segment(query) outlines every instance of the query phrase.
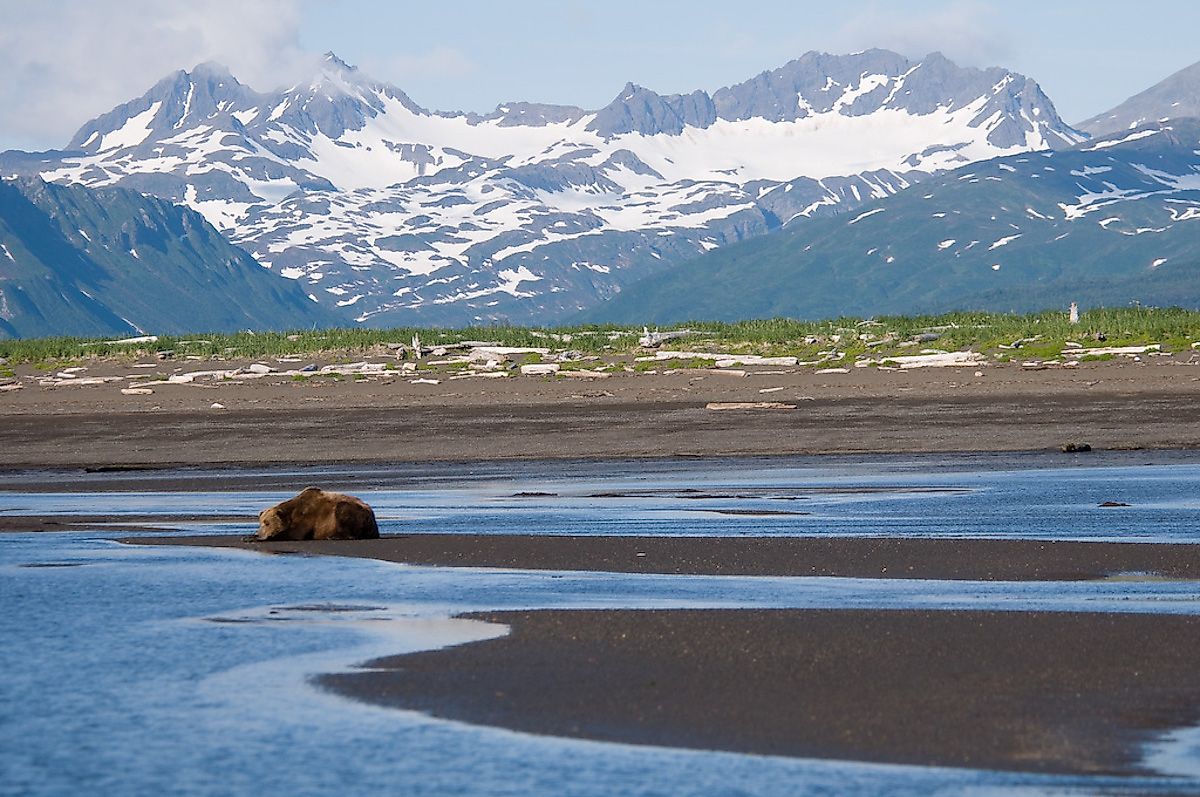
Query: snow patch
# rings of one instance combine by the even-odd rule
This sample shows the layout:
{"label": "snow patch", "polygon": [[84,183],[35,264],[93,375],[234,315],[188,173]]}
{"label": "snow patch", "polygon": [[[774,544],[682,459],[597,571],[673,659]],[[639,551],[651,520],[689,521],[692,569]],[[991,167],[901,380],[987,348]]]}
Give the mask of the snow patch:
{"label": "snow patch", "polygon": [[189,114],[194,96],[195,88],[195,84],[194,81],[189,83],[188,93],[186,97],[183,111],[179,119],[174,126],[175,129],[181,127]]}
{"label": "snow patch", "polygon": [[231,114],[231,116],[237,119],[241,124],[246,125],[250,124],[259,114],[259,108],[253,108],[242,111],[236,111]]}
{"label": "snow patch", "polygon": [[162,101],[156,101],[145,111],[126,120],[122,127],[104,135],[99,146],[100,151],[105,151],[133,147],[143,143],[150,135],[152,131],[150,125],[157,114],[162,105]]}
{"label": "snow patch", "polygon": [[1182,221],[1187,220],[1200,219],[1200,207],[1193,206],[1181,211],[1174,208],[1169,208],[1172,221]]}
{"label": "snow patch", "polygon": [[1096,167],[1090,166],[1086,166],[1079,170],[1074,170],[1070,171],[1070,175],[1078,177],[1087,177],[1107,173],[1112,171],[1114,167],[1108,166],[1102,166]]}
{"label": "snow patch", "polygon": [[864,219],[885,211],[885,208],[876,208],[865,212],[855,217],[855,218],[848,222],[848,225],[853,225]]}
{"label": "snow patch", "polygon": [[507,293],[515,297],[521,296],[518,290],[519,286],[522,282],[534,282],[542,280],[541,276],[534,274],[524,266],[520,266],[517,270],[508,269],[500,271],[498,275],[501,283],[496,290]]}
{"label": "snow patch", "polygon": [[1148,129],[1135,132],[1119,140],[1109,140],[1100,142],[1084,149],[1083,151],[1096,151],[1143,139],[1157,134],[1162,131],[1155,129]]}

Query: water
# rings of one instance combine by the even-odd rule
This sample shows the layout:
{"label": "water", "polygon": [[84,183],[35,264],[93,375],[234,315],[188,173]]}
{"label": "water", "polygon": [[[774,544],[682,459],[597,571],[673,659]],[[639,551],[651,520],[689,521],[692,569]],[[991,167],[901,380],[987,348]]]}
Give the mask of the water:
{"label": "water", "polygon": [[[76,493],[8,493],[0,506],[0,514],[163,514],[248,515],[285,498],[310,481],[343,485],[372,503],[385,533],[704,535],[799,535],[1024,538],[1169,542],[1194,540],[1200,497],[1195,488],[1200,475],[1200,462],[1184,460],[1162,465],[1125,465],[1101,467],[1045,466],[1070,461],[1067,457],[1003,457],[991,468],[987,459],[965,458],[966,469],[949,467],[946,460],[877,463],[797,464],[767,460],[749,462],[559,465],[478,468],[465,476],[434,467],[435,475],[403,474],[401,486],[371,486],[391,481],[375,471],[300,471],[290,478],[288,486],[277,490],[200,492],[121,491],[122,479],[147,477],[111,476],[96,481],[103,491]],[[1115,509],[1098,506],[1107,500],[1132,505]],[[252,525],[218,527],[228,532],[252,530]],[[721,514],[730,510],[763,512],[758,516]]]}
{"label": "water", "polygon": [[[373,657],[485,638],[504,629],[450,616],[471,610],[579,607],[892,607],[1200,613],[1200,595],[1190,582],[1009,583],[842,579],[653,576],[412,567],[351,559],[264,556],[240,551],[125,546],[101,531],[0,535],[0,581],[7,611],[0,613],[0,794],[308,794],[341,793],[578,795],[847,794],[1091,794],[1105,791],[1200,792],[1197,732],[1181,728],[1148,753],[1148,762],[1179,777],[1079,778],[775,758],[554,739],[435,720],[415,713],[372,708],[334,697],[308,685],[310,675],[342,670]],[[751,462],[573,466],[548,479],[530,468],[484,470],[464,479],[425,479],[409,490],[383,480],[362,495],[378,507],[384,532],[747,534],[883,534],[1195,541],[1200,464],[1063,468],[926,467],[907,462],[844,463],[832,469],[801,463]],[[235,514],[256,511],[289,491],[169,493],[123,491],[120,477],[95,493],[0,492],[0,510],[9,513]],[[781,507],[807,515],[719,515],[702,509]],[[197,524],[197,529],[247,533],[245,524]],[[1098,509],[1102,500],[1125,501],[1131,508]],[[520,492],[556,494],[514,499]]]}

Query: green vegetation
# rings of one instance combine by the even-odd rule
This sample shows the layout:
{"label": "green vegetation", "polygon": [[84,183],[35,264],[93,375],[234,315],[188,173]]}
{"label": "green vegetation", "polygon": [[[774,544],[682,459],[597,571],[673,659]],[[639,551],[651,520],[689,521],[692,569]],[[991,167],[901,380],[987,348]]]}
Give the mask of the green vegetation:
{"label": "green vegetation", "polygon": [[[663,345],[664,349],[798,357],[801,361],[850,362],[862,357],[881,360],[931,349],[950,351],[969,350],[1013,360],[1058,358],[1068,342],[1080,344],[1079,357],[1088,357],[1087,348],[1160,344],[1165,352],[1187,351],[1200,337],[1200,311],[1136,307],[1083,312],[1079,324],[1070,324],[1064,311],[1022,315],[993,313],[956,313],[934,316],[884,317],[866,320],[850,318],[813,322],[780,318],[734,322],[695,322],[678,325],[695,333]],[[100,356],[130,360],[168,355],[179,361],[188,356],[232,360],[287,356],[321,357],[349,361],[367,356],[396,355],[418,335],[425,350],[474,340],[507,346],[577,351],[584,357],[629,355],[637,352],[641,329],[602,325],[565,328],[481,327],[461,329],[337,329],[283,333],[247,333],[161,338],[153,342],[118,344],[80,338],[0,339],[0,354],[11,366],[19,364],[50,370],[83,363]],[[648,364],[648,368],[708,367],[708,360],[677,360]],[[544,358],[529,354],[521,362],[539,362]]]}
{"label": "green vegetation", "polygon": [[[365,354],[390,353],[389,344],[409,346],[415,334],[426,348],[469,341],[484,341],[510,347],[568,348],[591,353],[602,351],[611,344],[622,350],[633,349],[640,332],[613,326],[582,329],[538,329],[511,327],[480,327],[449,330],[406,328],[384,330],[360,328],[280,332],[162,336],[155,342],[119,344],[96,339],[69,337],[0,340],[0,356],[12,363],[46,363],[114,356],[136,359],[171,351],[176,359],[191,356],[222,359],[246,359],[295,355],[341,357],[349,361]],[[609,341],[609,332],[618,337]]]}
{"label": "green vegetation", "polygon": [[131,327],[171,332],[197,328],[236,330],[252,326],[279,329],[289,326],[335,325],[344,317],[309,300],[301,286],[265,271],[253,258],[224,239],[194,211],[124,189],[91,189],[78,185],[59,185],[36,180],[0,181],[0,241],[13,259],[5,259],[4,287],[8,298],[0,325],[0,336],[25,337],[58,333],[115,337],[129,336]]}
{"label": "green vegetation", "polygon": [[[961,308],[1024,313],[1078,303],[1080,307],[1177,306],[1200,308],[1200,225],[1171,221],[1163,192],[1137,189],[1145,177],[1139,170],[1148,156],[1141,147],[1107,149],[1111,173],[1102,178],[1121,189],[1125,199],[1109,215],[1114,224],[1083,223],[1061,208],[1079,206],[1082,183],[1077,173],[1096,163],[1096,153],[1078,149],[1052,153],[1048,160],[1020,155],[974,164],[921,181],[920,189],[901,192],[843,213],[787,225],[771,233],[724,245],[694,259],[670,264],[626,287],[608,300],[580,311],[577,322],[672,323],[689,318],[727,319],[781,317],[814,318],[948,312]],[[1195,156],[1194,128],[1189,122],[1186,135],[1177,129],[1172,140],[1153,147],[1156,172],[1190,174]]]}
{"label": "green vegetation", "polygon": [[680,359],[657,360],[634,363],[634,371],[645,372],[653,370],[672,370],[709,369],[715,367],[715,360],[707,358],[684,358]]}

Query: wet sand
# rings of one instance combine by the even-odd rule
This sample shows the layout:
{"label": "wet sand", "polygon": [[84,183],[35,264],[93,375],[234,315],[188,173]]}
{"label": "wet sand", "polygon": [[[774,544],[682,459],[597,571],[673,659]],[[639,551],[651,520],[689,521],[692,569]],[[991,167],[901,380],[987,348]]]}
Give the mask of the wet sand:
{"label": "wet sand", "polygon": [[0,515],[0,533],[60,532],[65,531],[158,531],[169,532],[177,529],[177,524],[239,522],[245,522],[247,518],[214,516],[124,515]]}
{"label": "wet sand", "polygon": [[[316,682],[335,693],[370,704],[422,711],[439,717],[533,733],[629,743],[775,755],[1060,773],[1139,774],[1143,746],[1168,731],[1200,722],[1200,682],[1193,667],[1200,650],[1200,617],[1035,612],[872,610],[558,610],[470,615],[512,627],[505,638],[364,663],[361,672],[320,676]],[[624,572],[1009,580],[1056,580],[1140,577],[1198,578],[1200,546],[1007,540],[557,537],[412,535],[368,541],[252,543],[237,538],[175,536],[133,541],[147,544],[212,545],[281,554],[354,556],[427,565],[541,568]]]}
{"label": "wet sand", "polygon": [[321,676],[319,684],[342,695],[374,704],[424,711],[445,718],[558,736],[763,754],[1063,773],[1131,773],[1139,770],[1140,745],[1160,731],[1200,721],[1200,684],[1194,665],[1200,653],[1200,618],[1089,614],[914,611],[675,611],[550,611],[477,615],[512,627],[508,637],[447,649],[371,661],[364,672]]}
{"label": "wet sand", "polygon": [[[323,685],[357,699],[539,733],[748,752],[1063,772],[1129,772],[1148,733],[1200,721],[1200,682],[1194,676],[1200,618],[1147,616],[965,612],[827,611],[615,611],[492,615],[515,629],[505,639],[383,661],[384,670],[323,677]],[[63,490],[58,474],[89,468],[118,474],[109,484],[157,489],[217,484],[211,477],[154,476],[160,467],[258,465],[282,469],[337,463],[430,464],[582,459],[1054,451],[1068,443],[1087,443],[1094,452],[1069,456],[1075,462],[1110,462],[1115,450],[1200,449],[1200,370],[1188,357],[1031,371],[1015,366],[896,373],[857,368],[846,374],[795,372],[628,374],[595,381],[529,378],[447,381],[435,386],[404,382],[271,382],[163,386],[151,395],[122,396],[117,385],[20,389],[0,394],[0,467],[11,490],[23,483]],[[1099,579],[1130,572],[1197,578],[1195,547],[970,540],[817,540],[580,538],[500,538],[417,535],[366,543],[279,543],[252,548],[285,553],[356,555],[422,564],[683,573],[1004,579]],[[713,411],[712,402],[759,402],[765,396],[795,409]],[[171,537],[151,542],[247,546],[235,538]],[[257,476],[260,485],[298,490],[309,478]]]}
{"label": "wet sand", "polygon": [[266,553],[347,556],[418,565],[637,573],[758,576],[829,576],[867,578],[908,578],[972,580],[1063,581],[1100,579],[1135,574],[1148,577],[1200,579],[1200,545],[1019,540],[880,538],[540,536],[423,534],[355,541],[249,542],[240,537],[176,535],[128,541],[153,545],[196,545],[251,550]]}

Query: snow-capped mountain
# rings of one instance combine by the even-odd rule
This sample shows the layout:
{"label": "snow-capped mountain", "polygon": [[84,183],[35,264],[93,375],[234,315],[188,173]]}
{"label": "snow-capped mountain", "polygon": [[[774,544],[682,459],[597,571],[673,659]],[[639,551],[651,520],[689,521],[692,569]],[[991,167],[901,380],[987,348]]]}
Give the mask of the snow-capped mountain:
{"label": "snow-capped mountain", "polygon": [[586,311],[586,321],[666,323],[695,318],[727,319],[784,316],[803,318],[859,317],[959,310],[1027,311],[1069,306],[1127,306],[1130,302],[1194,308],[1200,304],[1200,120],[1184,118],[1095,139],[1066,150],[1015,155],[966,166],[839,217],[818,220],[723,249],[649,278],[610,302]]}
{"label": "snow-capped mountain", "polygon": [[366,324],[552,321],[604,300],[635,280],[718,247],[795,221],[844,211],[895,192],[931,174],[1000,155],[1074,145],[1085,137],[1065,124],[1034,81],[1001,69],[962,69],[936,53],[916,63],[890,52],[874,50],[845,57],[813,53],[750,80],[712,93],[664,96],[631,84],[602,110],[511,102],[486,115],[427,111],[393,87],[372,80],[330,54],[312,81],[270,94],[257,93],[214,64],[175,73],[138,98],[86,124],[63,152],[0,155],[0,174],[36,174],[51,181],[127,187],[192,206],[279,276],[300,281],[313,298]]}
{"label": "snow-capped mountain", "polygon": [[1146,90],[1134,96],[1112,109],[1080,123],[1079,128],[1095,136],[1106,136],[1158,123],[1165,123],[1173,119],[1200,118],[1200,61],[1170,76]]}

